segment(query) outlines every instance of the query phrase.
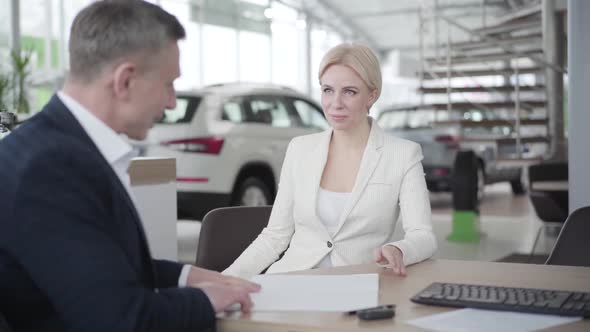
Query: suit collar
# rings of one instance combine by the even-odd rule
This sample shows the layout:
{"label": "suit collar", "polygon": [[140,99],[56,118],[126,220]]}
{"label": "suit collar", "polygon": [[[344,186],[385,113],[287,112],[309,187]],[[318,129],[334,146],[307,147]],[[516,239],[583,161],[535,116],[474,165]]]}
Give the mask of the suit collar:
{"label": "suit collar", "polygon": [[371,125],[371,128],[368,141],[367,144],[367,148],[370,148],[376,150],[380,149],[383,147],[385,138],[383,130],[377,125],[375,121],[372,117],[368,117]]}
{"label": "suit collar", "polygon": [[48,103],[44,108],[42,114],[52,121],[57,128],[62,128],[64,133],[73,136],[87,145],[91,146],[98,152],[99,152],[96,146],[73,115],[58,97],[54,94]]}
{"label": "suit collar", "polygon": [[123,159],[129,160],[124,170],[126,172],[129,163],[133,154],[133,148],[125,139],[87,109],[76,100],[62,91],[58,91],[57,95],[62,102],[76,119],[101,153],[109,164],[113,165]]}

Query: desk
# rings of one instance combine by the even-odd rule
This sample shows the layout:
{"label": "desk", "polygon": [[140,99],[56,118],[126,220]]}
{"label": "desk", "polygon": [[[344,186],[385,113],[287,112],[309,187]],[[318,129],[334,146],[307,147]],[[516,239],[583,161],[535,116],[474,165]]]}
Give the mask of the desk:
{"label": "desk", "polygon": [[[339,313],[297,312],[293,313],[283,312],[261,312],[246,314],[234,313],[218,317],[218,332],[229,332],[233,331],[256,332],[284,331],[294,332],[347,331],[422,331],[419,328],[406,324],[405,321],[422,316],[443,312],[456,309],[415,304],[408,299],[434,281],[497,285],[519,287],[564,289],[590,292],[590,268],[580,267],[547,266],[543,265],[445,260],[429,260],[407,268],[408,276],[404,278],[394,275],[391,271],[380,268],[373,264],[313,270],[297,273],[302,274],[341,274],[380,273],[379,303],[397,303],[396,316],[393,320],[366,322]],[[590,320],[586,319],[572,324],[559,326],[549,331],[590,331]]]}
{"label": "desk", "polygon": [[531,184],[531,189],[537,191],[567,191],[569,190],[569,186],[568,181],[536,181]]}

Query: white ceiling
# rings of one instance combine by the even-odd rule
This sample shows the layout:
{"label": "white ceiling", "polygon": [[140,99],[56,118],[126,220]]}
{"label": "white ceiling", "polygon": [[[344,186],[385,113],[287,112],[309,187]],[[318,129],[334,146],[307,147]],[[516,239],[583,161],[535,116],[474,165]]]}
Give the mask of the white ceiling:
{"label": "white ceiling", "polygon": [[[426,49],[437,41],[439,45],[446,43],[449,29],[447,24],[441,19],[433,19],[435,6],[439,8],[438,13],[454,20],[461,24],[471,28],[483,27],[485,11],[485,20],[488,25],[503,14],[509,12],[511,8],[531,0],[355,0],[283,0],[292,4],[297,1],[299,6],[314,18],[328,25],[344,34],[349,40],[365,42],[376,50],[384,54],[391,50],[396,50],[413,53],[417,52],[420,43],[419,26],[420,7],[424,18],[423,41]],[[450,31],[451,41],[460,41],[468,39],[469,35],[453,27]]]}

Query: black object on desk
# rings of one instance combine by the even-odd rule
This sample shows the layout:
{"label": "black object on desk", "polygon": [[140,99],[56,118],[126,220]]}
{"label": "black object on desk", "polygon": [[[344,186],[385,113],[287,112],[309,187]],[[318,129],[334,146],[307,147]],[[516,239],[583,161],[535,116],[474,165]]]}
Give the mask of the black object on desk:
{"label": "black object on desk", "polygon": [[582,316],[590,319],[590,293],[558,290],[538,289],[515,287],[503,287],[448,283],[433,283],[410,299],[414,302],[424,304],[457,307],[467,307],[483,309],[509,311],[548,314],[566,316]]}
{"label": "black object on desk", "polygon": [[352,311],[348,312],[349,315],[353,315],[356,314],[359,319],[364,320],[370,320],[387,319],[391,318],[395,316],[395,305],[391,304],[389,305],[382,305],[375,307]]}

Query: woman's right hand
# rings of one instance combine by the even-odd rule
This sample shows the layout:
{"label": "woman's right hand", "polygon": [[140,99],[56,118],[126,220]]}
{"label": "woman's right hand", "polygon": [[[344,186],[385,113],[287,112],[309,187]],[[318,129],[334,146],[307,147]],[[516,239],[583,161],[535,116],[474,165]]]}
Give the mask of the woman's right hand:
{"label": "woman's right hand", "polygon": [[402,276],[406,276],[406,272],[405,265],[403,261],[403,254],[400,249],[393,245],[385,245],[375,249],[374,254],[374,258],[376,263],[380,265],[388,267],[392,269],[394,273]]}

